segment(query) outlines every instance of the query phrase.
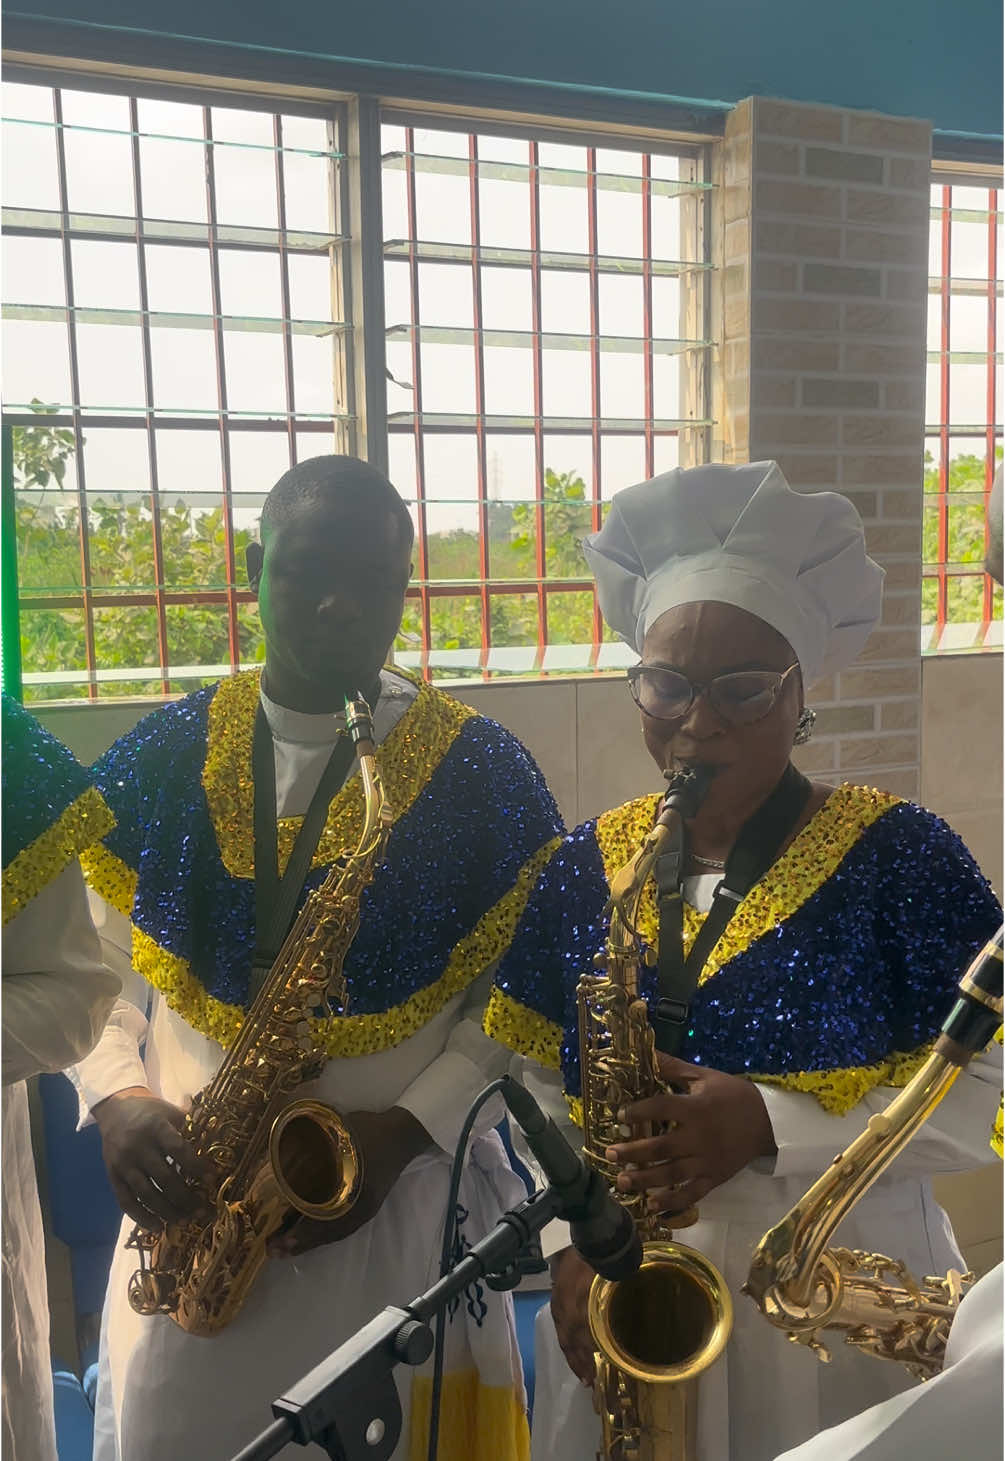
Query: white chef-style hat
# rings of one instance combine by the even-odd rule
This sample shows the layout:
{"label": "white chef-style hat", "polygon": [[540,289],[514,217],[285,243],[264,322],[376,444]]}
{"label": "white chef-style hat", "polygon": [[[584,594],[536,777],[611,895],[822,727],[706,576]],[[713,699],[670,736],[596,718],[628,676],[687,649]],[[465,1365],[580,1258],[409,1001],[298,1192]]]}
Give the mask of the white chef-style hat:
{"label": "white chef-style hat", "polygon": [[865,552],[863,524],[851,501],[834,492],[801,493],[790,488],[776,462],[761,462],[735,466],[713,465],[671,471],[616,493],[603,529],[584,540],[584,550],[597,584],[600,606],[607,624],[640,653],[647,630],[666,610],[691,601],[719,601],[746,610],[773,626],[793,647],[806,684],[855,660],[881,613],[883,571]]}

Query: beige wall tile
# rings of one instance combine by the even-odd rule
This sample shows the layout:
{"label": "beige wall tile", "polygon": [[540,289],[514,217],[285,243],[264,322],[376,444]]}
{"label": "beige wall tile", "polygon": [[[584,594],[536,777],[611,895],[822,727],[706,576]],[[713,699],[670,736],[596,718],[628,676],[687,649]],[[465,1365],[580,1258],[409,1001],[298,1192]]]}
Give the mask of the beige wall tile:
{"label": "beige wall tile", "polygon": [[578,759],[579,821],[584,820],[632,798],[660,789],[663,785],[660,773],[645,750],[639,725],[639,713],[633,704],[623,681],[598,681],[578,681]]}

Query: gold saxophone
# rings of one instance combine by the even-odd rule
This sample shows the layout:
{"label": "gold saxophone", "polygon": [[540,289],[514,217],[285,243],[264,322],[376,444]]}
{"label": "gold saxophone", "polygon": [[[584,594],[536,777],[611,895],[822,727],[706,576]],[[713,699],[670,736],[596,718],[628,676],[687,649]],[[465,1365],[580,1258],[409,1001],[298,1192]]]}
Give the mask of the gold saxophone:
{"label": "gold saxophone", "polygon": [[309,895],[215,1077],[196,1095],[184,1126],[187,1138],[215,1175],[214,1214],[208,1222],[184,1220],[157,1231],[136,1227],[126,1245],[138,1249],[141,1265],[129,1282],[130,1307],[142,1314],[168,1313],[186,1332],[207,1337],[221,1330],[237,1315],[265,1261],[267,1241],[295,1215],[330,1221],[350,1210],[362,1183],[362,1156],[340,1114],[316,1099],[288,1100],[293,1090],[321,1070],[325,1058],[310,1035],[309,1016],[329,1000],[345,1005],[343,963],[358,928],[361,896],[382,859],[392,820],[376,763],[370,712],[363,698],[346,698],[346,728],[354,743],[365,795],[364,828],[355,852],[342,854],[320,887]]}
{"label": "gold saxophone", "polygon": [[[637,853],[613,880],[608,908],[609,930],[604,952],[594,960],[599,972],[581,977],[577,989],[583,1101],[584,1157],[612,1183],[613,1196],[631,1212],[643,1243],[643,1265],[630,1279],[615,1282],[595,1277],[589,1296],[589,1323],[598,1354],[594,1400],[601,1417],[604,1461],[690,1461],[696,1454],[696,1379],[720,1355],[732,1329],[732,1302],[722,1275],[701,1253],[671,1241],[672,1228],[666,1219],[646,1211],[644,1194],[622,1194],[613,1185],[616,1172],[605,1156],[606,1149],[626,1136],[617,1114],[622,1107],[668,1089],[659,1076],[647,1006],[637,991],[640,962],[651,962],[651,950],[643,953],[635,922],[643,888],[657,858],[675,843],[683,847],[683,818],[677,804],[681,793],[692,788],[694,773],[687,773],[671,785],[657,823]],[[642,1137],[657,1134],[656,1126],[632,1133]],[[675,1226],[687,1226],[695,1215],[683,1215]]]}
{"label": "gold saxophone", "polygon": [[865,1131],[842,1152],[804,1196],[759,1242],[744,1289],[771,1324],[786,1331],[791,1341],[807,1345],[825,1362],[831,1357],[817,1335],[826,1328],[844,1333],[845,1341],[876,1357],[897,1360],[919,1379],[929,1378],[941,1371],[949,1329],[962,1296],[973,1281],[971,1275],[952,1270],[944,1277],[913,1278],[902,1262],[877,1254],[826,1245],[837,1225],[900,1152],[946,1094],[971,1057],[986,1045],[1002,1022],[1002,933],[1000,929],[973,961],[960,982],[958,998],[926,1063],[885,1111],[872,1116]]}

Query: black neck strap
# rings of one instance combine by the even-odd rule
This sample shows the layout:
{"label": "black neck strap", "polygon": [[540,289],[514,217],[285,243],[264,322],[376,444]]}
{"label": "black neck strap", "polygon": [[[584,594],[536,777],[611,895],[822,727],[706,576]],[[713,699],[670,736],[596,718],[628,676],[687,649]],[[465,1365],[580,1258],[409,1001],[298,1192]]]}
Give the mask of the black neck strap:
{"label": "black neck strap", "polygon": [[659,992],[652,1018],[657,1049],[669,1054],[677,1054],[686,1032],[690,1005],[705,963],[742,900],[773,863],[803,812],[811,791],[810,782],[790,763],[773,792],[743,826],[728,858],[710,910],[686,959],[683,952],[682,859],[673,856],[659,859],[654,870],[657,885],[659,920],[657,976]]}
{"label": "black neck strap", "polygon": [[[256,934],[248,1001],[249,1007],[274,964],[292,924],[314,854],[320,840],[332,798],[342,786],[353,763],[356,750],[345,732],[337,739],[305,815],[282,879],[278,871],[276,779],[273,739],[263,705],[258,703],[253,738],[255,911]],[[367,702],[375,707],[380,691],[379,681]]]}

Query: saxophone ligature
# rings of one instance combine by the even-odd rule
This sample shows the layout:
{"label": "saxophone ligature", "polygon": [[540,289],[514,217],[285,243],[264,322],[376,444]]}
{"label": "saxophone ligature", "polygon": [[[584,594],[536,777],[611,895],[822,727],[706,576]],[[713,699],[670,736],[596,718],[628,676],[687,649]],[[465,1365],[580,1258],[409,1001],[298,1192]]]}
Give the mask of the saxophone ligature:
{"label": "saxophone ligature", "polygon": [[[696,1453],[696,1380],[719,1357],[732,1329],[732,1302],[722,1274],[699,1252],[671,1240],[673,1227],[688,1226],[694,1214],[670,1220],[646,1210],[644,1194],[621,1194],[613,1184],[617,1174],[604,1153],[628,1134],[617,1118],[622,1107],[668,1089],[658,1074],[653,1031],[637,984],[640,965],[653,962],[637,931],[638,906],[657,857],[683,848],[684,822],[694,815],[712,777],[703,767],[673,777],[655,825],[634,857],[614,878],[605,915],[610,920],[605,950],[595,959],[596,973],[582,976],[577,988],[583,1103],[584,1156],[612,1185],[612,1195],[631,1212],[643,1244],[643,1264],[633,1276],[620,1282],[594,1278],[589,1297],[589,1322],[596,1350],[595,1403],[602,1419],[602,1461],[691,1461]],[[658,1134],[656,1126],[631,1132],[642,1137]]]}
{"label": "saxophone ligature", "polygon": [[370,710],[361,696],[345,699],[346,732],[353,740],[365,798],[363,829],[356,849],[339,857],[322,884],[307,898],[214,1078],[196,1095],[185,1121],[185,1135],[211,1172],[211,1218],[173,1223],[158,1231],[135,1227],[126,1245],[138,1250],[141,1265],[129,1281],[129,1305],[140,1314],[168,1314],[187,1333],[204,1336],[219,1332],[236,1316],[266,1259],[267,1242],[297,1215],[332,1221],[347,1212],[358,1197],[363,1175],[362,1156],[345,1121],[333,1108],[313,1099],[290,1100],[297,1087],[319,1074],[325,1058],[311,1033],[310,1016],[319,1010],[346,1007],[343,962],[358,929],[361,897],[383,858],[392,820],[377,766]]}
{"label": "saxophone ligature", "polygon": [[1002,932],[1001,928],[970,964],[958,987],[958,997],[925,1064],[885,1111],[872,1115],[864,1132],[843,1151],[804,1196],[759,1242],[744,1289],[771,1324],[785,1331],[792,1341],[809,1346],[825,1363],[831,1356],[818,1336],[827,1329],[843,1333],[846,1341],[866,1353],[902,1363],[918,1379],[928,1379],[941,1371],[950,1325],[973,1276],[951,1269],[945,1277],[914,1278],[903,1263],[880,1254],[827,1246],[834,1229],[885,1170],[938,1105],[972,1057],[986,1046],[1002,1024]]}

